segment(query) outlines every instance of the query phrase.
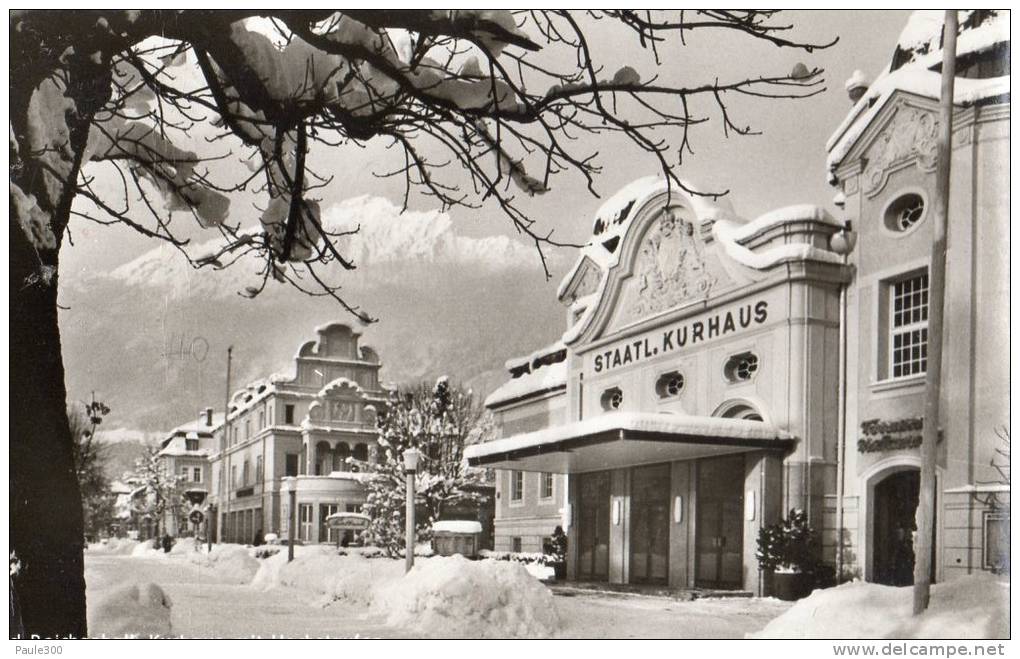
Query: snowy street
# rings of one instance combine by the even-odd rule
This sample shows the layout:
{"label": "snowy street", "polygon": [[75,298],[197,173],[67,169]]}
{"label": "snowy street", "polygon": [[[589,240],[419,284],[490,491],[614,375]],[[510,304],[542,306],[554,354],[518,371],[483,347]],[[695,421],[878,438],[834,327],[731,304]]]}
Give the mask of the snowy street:
{"label": "snowy street", "polygon": [[[357,637],[392,638],[429,636],[426,632],[393,624],[386,616],[361,603],[295,586],[275,584],[270,587],[238,582],[237,575],[225,570],[200,566],[188,560],[192,553],[129,555],[115,555],[92,552],[86,554],[86,573],[92,634],[101,635],[114,621],[97,616],[94,610],[109,592],[126,584],[151,582],[158,585],[170,599],[170,636],[190,638],[344,638]],[[573,591],[550,599],[560,624],[553,636],[570,638],[743,638],[746,633],[760,631],[768,622],[789,608],[789,604],[770,599],[713,599],[678,601],[662,597]],[[436,636],[464,635],[448,625],[436,625]],[[279,567],[285,565],[282,554],[271,558]],[[313,552],[299,552],[298,565]],[[501,636],[506,633],[496,629],[482,635]],[[384,559],[375,559],[372,564],[390,563]]]}
{"label": "snowy street", "polygon": [[316,597],[292,588],[278,587],[268,593],[220,578],[213,572],[174,558],[145,558],[126,556],[93,556],[86,556],[87,593],[90,608],[95,596],[116,585],[134,582],[154,582],[164,589],[173,603],[171,618],[172,636],[188,638],[235,638],[339,638],[362,637],[391,638],[411,635],[384,625],[381,620],[335,602],[325,607]]}

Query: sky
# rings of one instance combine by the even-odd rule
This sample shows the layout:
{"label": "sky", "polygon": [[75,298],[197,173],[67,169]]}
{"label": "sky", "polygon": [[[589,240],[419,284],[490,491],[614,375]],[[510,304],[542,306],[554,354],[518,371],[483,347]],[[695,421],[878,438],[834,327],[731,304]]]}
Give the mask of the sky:
{"label": "sky", "polygon": [[[655,74],[668,81],[693,82],[787,73],[799,62],[824,69],[827,92],[804,100],[771,100],[742,97],[727,101],[735,120],[762,133],[756,136],[726,138],[717,111],[693,133],[694,156],[687,156],[679,176],[709,191],[727,190],[736,211],[750,218],[777,207],[797,203],[830,204],[834,191],[826,184],[824,141],[850,108],[842,83],[858,68],[872,79],[885,66],[908,15],[908,11],[803,11],[784,12],[778,20],[795,26],[789,36],[806,41],[827,42],[839,36],[837,45],[809,54],[799,50],[783,49],[715,29],[689,35],[684,46],[677,41],[661,51],[661,67],[632,38],[622,39],[604,23],[590,27],[597,59],[611,72],[623,64],[632,65],[645,79]],[[325,206],[365,194],[386,197],[399,204],[404,192],[399,181],[372,176],[388,167],[390,154],[375,143],[365,148],[319,149],[312,162],[337,175],[337,181],[323,192]],[[69,272],[112,269],[152,248],[152,242],[122,227],[101,227],[76,219],[70,225],[74,244],[64,247],[62,270]],[[590,230],[591,217],[601,202],[587,191],[578,176],[554,178],[554,189],[523,204],[539,225],[564,241],[584,243]],[[651,157],[621,139],[582,136],[583,148],[599,152],[603,172],[595,184],[603,199],[633,179],[658,171]],[[514,229],[500,210],[490,203],[479,210],[453,209],[454,231],[466,236],[515,235]],[[434,201],[417,195],[410,200],[413,210],[433,210]]]}
{"label": "sky", "polygon": [[[411,196],[409,215],[396,216],[404,191],[399,181],[372,176],[393,167],[392,154],[375,142],[364,147],[317,148],[309,158],[315,169],[335,175],[333,184],[321,191],[324,219],[352,213],[363,221],[379,223],[376,231],[365,231],[355,255],[364,267],[345,281],[344,297],[382,320],[366,329],[365,340],[380,351],[387,380],[406,383],[448,372],[473,382],[483,396],[507,377],[502,363],[552,342],[563,333],[564,312],[555,298],[558,283],[578,254],[565,247],[550,255],[551,278],[543,278],[538,253],[517,236],[509,220],[491,203],[478,210],[453,209],[443,216],[429,197]],[[255,268],[235,266],[228,272],[193,271],[173,248],[141,236],[123,226],[98,226],[74,217],[61,254],[61,326],[69,398],[86,398],[93,389],[114,408],[117,426],[152,429],[173,427],[207,404],[219,405],[220,357],[233,344],[238,378],[255,378],[291,368],[290,356],[316,325],[329,321],[355,322],[328,298],[306,298],[287,290],[269,292],[252,301],[237,296]],[[871,80],[887,65],[909,11],[791,11],[778,18],[794,26],[790,39],[820,43],[840,39],[833,47],[808,53],[757,42],[741,35],[717,30],[695,33],[660,50],[661,66],[632,38],[622,39],[606,22],[590,25],[587,34],[609,76],[624,64],[634,67],[645,80],[655,75],[678,86],[790,73],[798,63],[824,69],[826,91],[805,100],[773,100],[740,96],[726,100],[733,120],[761,132],[757,136],[726,137],[717,111],[695,106],[710,119],[691,133],[694,155],[686,155],[678,176],[701,190],[726,191],[735,210],[748,219],[786,205],[809,203],[824,206],[838,216],[826,178],[826,140],[851,108],[843,83],[858,68]],[[551,191],[521,202],[541,233],[552,230],[558,240],[582,244],[589,239],[594,214],[604,200],[629,182],[660,171],[652,157],[617,137],[582,135],[580,150],[597,151],[603,171],[595,185],[603,199],[592,196],[576,174],[553,178]],[[182,336],[207,339],[212,362],[184,366],[170,360],[164,346]],[[251,198],[232,201],[230,222],[252,227],[259,220]],[[197,246],[215,239],[217,233],[197,228],[184,213],[175,223]],[[114,190],[108,170],[92,165],[85,172]]]}

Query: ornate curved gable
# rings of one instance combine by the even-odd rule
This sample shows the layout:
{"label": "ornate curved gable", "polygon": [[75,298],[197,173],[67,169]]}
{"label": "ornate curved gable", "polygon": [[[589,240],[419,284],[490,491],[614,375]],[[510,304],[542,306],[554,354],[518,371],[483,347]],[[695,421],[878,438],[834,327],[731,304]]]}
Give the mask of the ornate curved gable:
{"label": "ornate curved gable", "polygon": [[[674,189],[669,195],[664,191],[649,198],[639,207],[631,210],[633,219],[617,246],[618,260],[609,266],[601,295],[590,312],[587,326],[571,343],[586,343],[638,324],[649,318],[706,300],[713,292],[731,287],[734,283],[720,260],[710,231],[714,218],[732,215],[727,209],[712,205],[701,199],[692,199]],[[564,293],[579,289],[585,267],[578,267]]]}

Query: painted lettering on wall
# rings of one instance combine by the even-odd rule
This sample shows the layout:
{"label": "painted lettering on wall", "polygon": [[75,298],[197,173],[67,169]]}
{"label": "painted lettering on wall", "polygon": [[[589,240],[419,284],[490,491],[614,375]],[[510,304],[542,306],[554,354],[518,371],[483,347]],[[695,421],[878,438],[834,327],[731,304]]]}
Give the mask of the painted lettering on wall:
{"label": "painted lettering on wall", "polygon": [[918,448],[921,443],[921,431],[923,427],[923,418],[917,417],[913,417],[889,421],[874,419],[866,420],[861,423],[861,432],[863,437],[858,440],[858,451],[864,453]]}
{"label": "painted lettering on wall", "polygon": [[664,354],[689,346],[730,334],[765,322],[768,317],[768,302],[763,300],[753,304],[749,303],[736,309],[718,313],[705,319],[685,323],[663,330],[660,335],[640,338],[628,343],[608,348],[594,355],[593,360],[594,372],[599,373]]}

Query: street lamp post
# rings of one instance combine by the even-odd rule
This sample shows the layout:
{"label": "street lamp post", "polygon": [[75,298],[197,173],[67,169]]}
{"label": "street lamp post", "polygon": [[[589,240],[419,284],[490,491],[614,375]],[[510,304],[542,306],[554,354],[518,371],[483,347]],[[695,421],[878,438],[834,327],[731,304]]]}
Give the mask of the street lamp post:
{"label": "street lamp post", "polygon": [[406,531],[405,554],[405,572],[410,571],[414,563],[415,529],[415,476],[420,456],[418,449],[409,448],[403,454],[406,478]]}
{"label": "street lamp post", "polygon": [[205,522],[207,541],[207,552],[211,554],[213,525],[216,513],[216,506],[210,502],[207,506],[207,514]]}
{"label": "street lamp post", "polygon": [[295,529],[297,525],[296,494],[296,478],[292,476],[282,478],[284,489],[289,493],[289,512],[288,535],[288,563],[294,560],[294,547],[296,536]]}

